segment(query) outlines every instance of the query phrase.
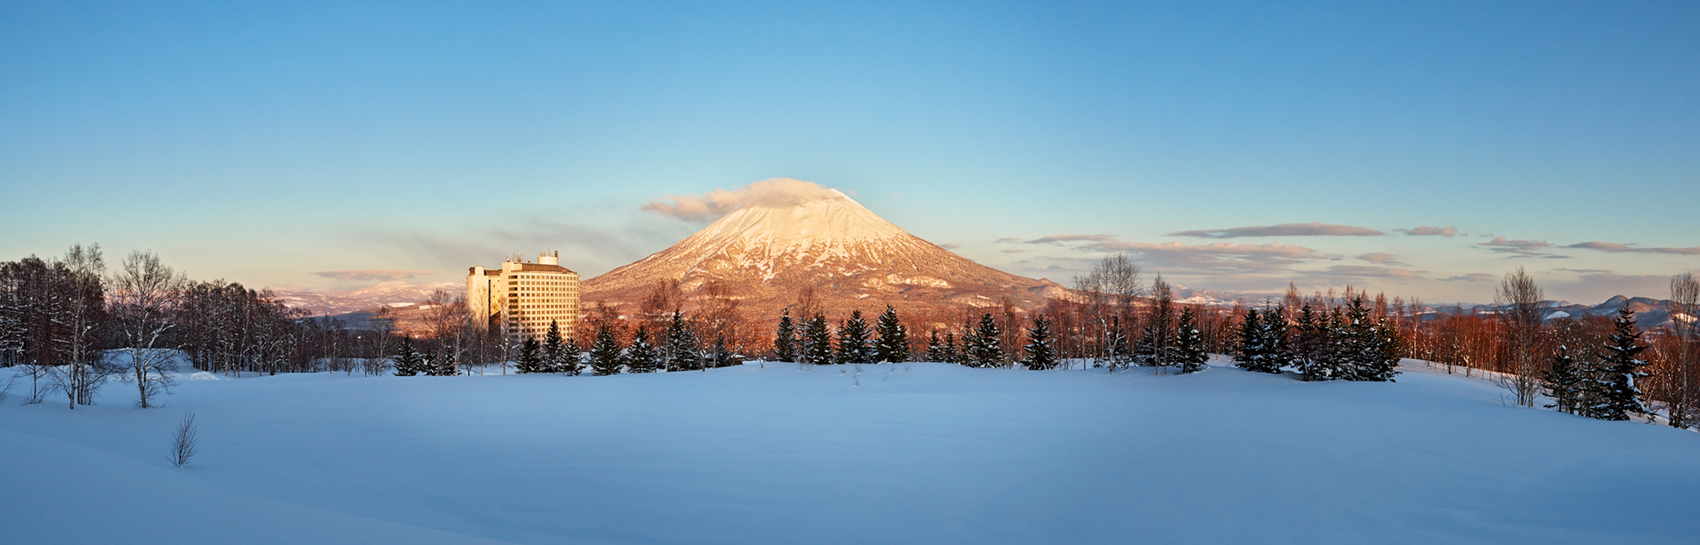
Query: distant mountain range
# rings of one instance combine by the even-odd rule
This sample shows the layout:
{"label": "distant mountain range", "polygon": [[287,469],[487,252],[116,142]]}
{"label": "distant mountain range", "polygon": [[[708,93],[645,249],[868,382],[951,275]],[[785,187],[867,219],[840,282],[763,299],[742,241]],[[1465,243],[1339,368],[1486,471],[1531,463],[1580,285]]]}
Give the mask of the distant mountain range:
{"label": "distant mountain range", "polygon": [[413,306],[429,299],[434,290],[447,289],[451,298],[464,293],[464,285],[450,282],[415,285],[402,281],[389,281],[365,288],[343,291],[307,291],[273,290],[273,295],[290,308],[304,310],[314,316],[333,316],[361,312],[369,312],[382,307],[400,308]]}

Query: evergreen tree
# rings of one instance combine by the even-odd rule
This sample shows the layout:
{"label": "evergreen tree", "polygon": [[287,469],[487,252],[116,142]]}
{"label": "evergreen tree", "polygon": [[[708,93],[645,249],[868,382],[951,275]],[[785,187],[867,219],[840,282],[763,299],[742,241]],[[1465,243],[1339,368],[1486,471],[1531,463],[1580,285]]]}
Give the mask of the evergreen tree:
{"label": "evergreen tree", "polygon": [[1647,347],[1639,343],[1641,334],[1637,329],[1633,311],[1625,307],[1620,310],[1614,325],[1614,333],[1610,338],[1598,367],[1597,384],[1597,403],[1590,412],[1592,417],[1607,420],[1628,420],[1630,414],[1648,414],[1640,400],[1639,380],[1649,376],[1639,369],[1648,363],[1638,357]]}
{"label": "evergreen tree", "polygon": [[874,347],[876,361],[894,363],[908,361],[910,348],[905,327],[901,323],[897,313],[891,305],[887,305],[887,309],[878,319],[876,325],[877,340]]}
{"label": "evergreen tree", "polygon": [[938,329],[931,331],[924,360],[931,362],[950,362],[950,356],[946,350],[944,344],[939,335]]}
{"label": "evergreen tree", "polygon": [[1261,324],[1263,329],[1263,340],[1267,357],[1267,365],[1272,369],[1269,373],[1279,373],[1282,369],[1293,365],[1292,349],[1290,345],[1290,329],[1286,319],[1285,307],[1277,305],[1274,309],[1265,311]]}
{"label": "evergreen tree", "polygon": [[709,365],[704,367],[712,367],[716,368],[725,367],[738,364],[734,356],[727,345],[724,333],[717,335],[710,352]]}
{"label": "evergreen tree", "polygon": [[1397,373],[1398,355],[1395,348],[1382,328],[1373,322],[1363,296],[1359,295],[1349,302],[1346,314],[1347,323],[1345,328],[1343,348],[1349,363],[1346,379],[1360,381],[1390,381]]}
{"label": "evergreen tree", "polygon": [[1288,347],[1288,359],[1306,381],[1318,380],[1324,375],[1321,363],[1325,360],[1329,347],[1327,317],[1318,312],[1307,302],[1301,308],[1296,320],[1294,340]]}
{"label": "evergreen tree", "polygon": [[527,337],[522,343],[515,370],[519,373],[534,373],[543,372],[544,366],[542,362],[542,357],[540,353],[540,345],[535,338]]}
{"label": "evergreen tree", "polygon": [[774,350],[775,360],[781,362],[792,362],[796,360],[797,338],[794,324],[787,309],[783,312],[778,324],[774,344]]}
{"label": "evergreen tree", "polygon": [[694,333],[687,325],[680,311],[674,311],[667,333],[666,367],[669,372],[673,372],[698,369],[701,365],[701,357],[700,348]]}
{"label": "evergreen tree", "polygon": [[838,349],[836,355],[837,363],[851,364],[872,363],[872,349],[868,342],[869,332],[860,310],[852,311],[851,317],[842,323],[838,331]]}
{"label": "evergreen tree", "polygon": [[574,338],[568,337],[565,341],[561,351],[561,364],[557,371],[569,376],[577,376],[584,370],[583,356],[583,349]]}
{"label": "evergreen tree", "polygon": [[818,314],[805,324],[804,335],[803,363],[814,365],[827,365],[832,364],[832,337],[824,315]]}
{"label": "evergreen tree", "polygon": [[1249,371],[1272,373],[1279,371],[1268,369],[1268,346],[1265,338],[1266,330],[1262,323],[1260,315],[1256,309],[1248,309],[1241,324],[1236,350],[1235,361],[1236,366]]}
{"label": "evergreen tree", "polygon": [[943,350],[944,358],[940,361],[943,363],[964,364],[963,353],[959,348],[955,333],[946,331]]}
{"label": "evergreen tree", "polygon": [[1561,412],[1577,414],[1580,401],[1582,381],[1578,367],[1567,346],[1560,345],[1550,364],[1550,368],[1544,373],[1543,382],[1548,395],[1555,403],[1545,407],[1554,408]]}
{"label": "evergreen tree", "polygon": [[427,369],[426,374],[430,376],[454,376],[458,374],[458,370],[457,359],[455,351],[451,349],[445,349],[439,357],[433,360]]}
{"label": "evergreen tree", "polygon": [[1024,348],[1026,355],[1022,363],[1030,370],[1049,370],[1058,366],[1058,356],[1053,337],[1048,326],[1048,322],[1043,315],[1036,315],[1033,319],[1033,326],[1027,329],[1027,335],[1028,341]]}
{"label": "evergreen tree", "polygon": [[1135,345],[1134,350],[1135,360],[1141,365],[1161,368],[1173,364],[1175,359],[1174,340],[1175,333],[1172,294],[1168,284],[1159,275],[1153,282],[1152,290],[1153,300],[1149,318],[1140,338]]}
{"label": "evergreen tree", "polygon": [[1176,363],[1180,368],[1182,374],[1197,372],[1204,369],[1209,357],[1202,334],[1196,327],[1196,320],[1192,308],[1187,307],[1182,310],[1177,325],[1176,346]]}
{"label": "evergreen tree", "polygon": [[410,336],[404,336],[397,353],[394,357],[394,376],[414,376],[425,370],[426,364],[423,357],[415,350]]}
{"label": "evergreen tree", "polygon": [[988,368],[998,367],[1002,365],[1004,356],[1000,341],[1001,334],[991,314],[986,312],[982,317],[978,325],[965,341],[965,352],[964,356],[968,361],[968,365],[973,367]]}
{"label": "evergreen tree", "polygon": [[563,338],[557,322],[551,319],[549,327],[542,342],[542,372],[560,372],[564,370],[566,357],[564,348]]}
{"label": "evergreen tree", "polygon": [[640,326],[634,334],[632,343],[626,350],[624,355],[626,368],[632,373],[649,373],[654,372],[660,367],[660,360],[655,345],[650,341],[648,328]]}
{"label": "evergreen tree", "polygon": [[622,359],[622,349],[619,343],[615,338],[609,326],[603,324],[598,327],[597,335],[590,352],[590,364],[593,374],[597,376],[605,376],[619,373]]}

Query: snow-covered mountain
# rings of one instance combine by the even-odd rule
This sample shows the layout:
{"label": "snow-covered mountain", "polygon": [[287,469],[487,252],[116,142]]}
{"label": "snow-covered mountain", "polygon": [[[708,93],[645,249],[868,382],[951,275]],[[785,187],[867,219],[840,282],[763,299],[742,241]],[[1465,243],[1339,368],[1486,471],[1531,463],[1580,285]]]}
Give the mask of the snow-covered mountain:
{"label": "snow-covered mountain", "polygon": [[812,285],[825,311],[844,312],[855,309],[877,313],[886,303],[898,306],[907,312],[926,311],[957,317],[963,308],[1000,306],[1005,299],[1026,310],[1041,307],[1048,296],[1065,291],[1059,284],[1009,274],[974,262],[917,237],[883,219],[839,191],[823,188],[820,192],[781,201],[750,202],[667,249],[584,282],[582,299],[587,308],[601,301],[630,309],[658,283],[677,280],[684,294],[692,294],[712,282],[722,283],[741,299],[747,316],[754,318],[777,316],[781,309],[796,302],[801,289]]}
{"label": "snow-covered mountain", "polygon": [[315,316],[332,316],[374,310],[383,307],[406,307],[427,300],[435,290],[444,289],[449,291],[451,297],[464,291],[464,286],[449,281],[429,284],[412,284],[402,281],[390,281],[364,288],[345,291],[328,291],[312,292],[306,291],[272,290],[273,296],[292,309],[303,309]]}

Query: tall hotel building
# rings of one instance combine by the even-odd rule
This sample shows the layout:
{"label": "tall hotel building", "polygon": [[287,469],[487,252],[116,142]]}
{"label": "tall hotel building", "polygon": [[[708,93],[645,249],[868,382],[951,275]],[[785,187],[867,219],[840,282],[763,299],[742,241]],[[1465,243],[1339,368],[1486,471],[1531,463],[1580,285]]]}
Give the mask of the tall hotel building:
{"label": "tall hotel building", "polygon": [[535,263],[527,262],[515,255],[505,259],[499,270],[475,266],[470,268],[467,278],[467,299],[475,327],[505,327],[508,334],[518,341],[528,337],[542,338],[552,321],[557,322],[564,336],[571,338],[579,319],[579,274],[560,266],[558,252],[542,252]]}

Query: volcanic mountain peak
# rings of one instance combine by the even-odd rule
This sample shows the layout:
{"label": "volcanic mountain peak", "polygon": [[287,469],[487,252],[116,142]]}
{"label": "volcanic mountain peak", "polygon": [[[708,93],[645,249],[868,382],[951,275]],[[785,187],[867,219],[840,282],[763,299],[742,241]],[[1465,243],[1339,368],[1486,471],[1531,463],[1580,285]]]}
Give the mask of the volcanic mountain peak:
{"label": "volcanic mountain peak", "polygon": [[887,303],[904,308],[937,310],[997,305],[1006,299],[1020,308],[1037,308],[1058,286],[1053,283],[1025,278],[980,265],[910,234],[887,221],[839,191],[814,186],[818,189],[786,198],[751,201],[669,248],[584,282],[585,303],[633,304],[659,283],[677,281],[688,294],[711,282],[730,288],[751,312],[776,315],[805,288],[812,288],[821,303],[830,308],[875,310]]}

